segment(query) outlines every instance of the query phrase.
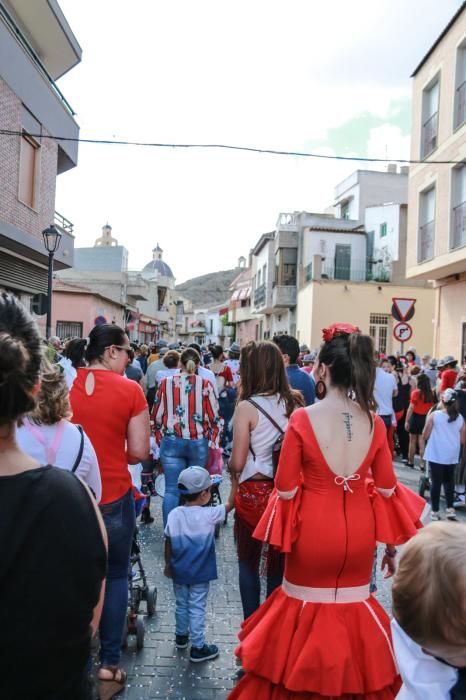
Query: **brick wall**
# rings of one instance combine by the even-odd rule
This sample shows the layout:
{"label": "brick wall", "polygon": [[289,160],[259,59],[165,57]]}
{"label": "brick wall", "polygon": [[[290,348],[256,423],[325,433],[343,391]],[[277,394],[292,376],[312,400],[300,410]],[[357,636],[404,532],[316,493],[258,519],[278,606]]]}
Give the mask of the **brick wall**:
{"label": "brick wall", "polygon": [[[57,143],[50,139],[42,139],[40,150],[40,166],[38,174],[37,211],[33,210],[18,200],[19,167],[20,149],[20,137],[0,135],[0,220],[12,225],[41,239],[41,231],[54,221],[56,179],[57,173]],[[22,106],[21,102],[4,81],[0,77],[0,129],[21,130],[21,116]]]}

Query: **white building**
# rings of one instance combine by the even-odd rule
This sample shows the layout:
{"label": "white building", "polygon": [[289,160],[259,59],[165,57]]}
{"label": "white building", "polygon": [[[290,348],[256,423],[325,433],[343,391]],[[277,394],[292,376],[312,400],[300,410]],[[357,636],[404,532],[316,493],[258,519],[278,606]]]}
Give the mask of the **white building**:
{"label": "white building", "polygon": [[336,186],[334,207],[336,218],[356,220],[360,224],[364,224],[365,212],[367,207],[385,203],[406,204],[408,193],[408,167],[403,165],[398,173],[396,164],[388,164],[386,172],[369,170],[357,170]]}

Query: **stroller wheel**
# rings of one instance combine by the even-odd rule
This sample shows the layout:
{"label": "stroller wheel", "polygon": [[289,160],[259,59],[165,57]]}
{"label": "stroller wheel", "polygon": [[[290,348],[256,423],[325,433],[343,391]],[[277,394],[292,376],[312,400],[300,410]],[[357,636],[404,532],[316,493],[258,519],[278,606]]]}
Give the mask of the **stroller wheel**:
{"label": "stroller wheel", "polygon": [[156,612],[157,593],[157,588],[153,587],[147,591],[147,611],[148,615],[152,615]]}
{"label": "stroller wheel", "polygon": [[138,615],[136,619],[136,645],[137,649],[142,649],[144,645],[144,640],[145,630],[143,621],[142,617]]}
{"label": "stroller wheel", "polygon": [[421,497],[425,498],[425,491],[430,490],[430,482],[429,477],[425,476],[426,475],[421,475],[419,482],[419,487],[418,492]]}

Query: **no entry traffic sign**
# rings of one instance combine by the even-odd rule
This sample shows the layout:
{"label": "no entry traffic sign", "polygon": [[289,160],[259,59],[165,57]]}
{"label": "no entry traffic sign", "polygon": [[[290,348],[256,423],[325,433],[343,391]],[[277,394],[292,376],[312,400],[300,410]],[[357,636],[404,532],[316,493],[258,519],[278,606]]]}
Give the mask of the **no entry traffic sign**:
{"label": "no entry traffic sign", "polygon": [[412,335],[412,329],[410,325],[404,321],[400,323],[396,324],[393,330],[393,334],[396,340],[400,341],[402,343],[409,340]]}

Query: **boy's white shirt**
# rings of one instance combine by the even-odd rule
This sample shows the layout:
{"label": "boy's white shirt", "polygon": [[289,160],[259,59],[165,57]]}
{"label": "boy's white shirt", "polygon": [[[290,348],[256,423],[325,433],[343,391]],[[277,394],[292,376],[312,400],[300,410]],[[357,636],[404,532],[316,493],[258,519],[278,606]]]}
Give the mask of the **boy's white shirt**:
{"label": "boy's white shirt", "polygon": [[447,665],[424,653],[421,647],[411,639],[393,618],[391,622],[394,649],[403,685],[396,697],[399,700],[451,700],[450,691],[457,681],[459,673],[452,667]]}

